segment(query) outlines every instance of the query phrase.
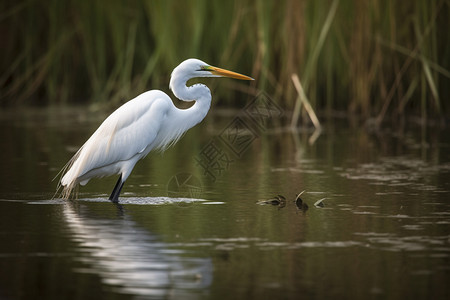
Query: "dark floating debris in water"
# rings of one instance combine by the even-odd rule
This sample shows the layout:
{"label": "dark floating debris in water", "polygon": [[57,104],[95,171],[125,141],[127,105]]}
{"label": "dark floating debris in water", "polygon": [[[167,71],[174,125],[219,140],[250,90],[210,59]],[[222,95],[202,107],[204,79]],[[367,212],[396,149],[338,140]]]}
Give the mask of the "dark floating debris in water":
{"label": "dark floating debris in water", "polygon": [[[278,208],[282,208],[286,206],[286,198],[280,194],[268,200],[261,200],[257,202],[257,204],[262,205],[269,205],[278,206]],[[298,210],[303,210],[301,211],[306,212],[309,208],[307,204],[303,201],[301,197],[305,190],[296,195],[296,199],[292,202],[294,202]],[[315,208],[323,208],[325,205],[323,201],[327,198],[322,198],[314,203]]]}
{"label": "dark floating debris in water", "polygon": [[281,195],[277,195],[277,196],[268,200],[262,200],[257,202],[257,204],[264,205],[264,204],[268,204],[276,206],[279,206],[279,208],[282,208],[286,206],[286,199],[285,197]]}
{"label": "dark floating debris in water", "polygon": [[327,198],[323,198],[319,200],[314,203],[314,206],[319,208],[323,208],[325,205],[323,201],[324,200]]}
{"label": "dark floating debris in water", "polygon": [[294,201],[297,206],[297,207],[301,207],[303,203],[303,201],[300,196],[305,192],[305,190],[301,192],[297,195],[295,200]]}
{"label": "dark floating debris in water", "polygon": [[295,200],[294,201],[298,209],[304,211],[308,210],[308,205],[304,202],[303,201],[300,196],[306,191],[302,191],[297,195]]}

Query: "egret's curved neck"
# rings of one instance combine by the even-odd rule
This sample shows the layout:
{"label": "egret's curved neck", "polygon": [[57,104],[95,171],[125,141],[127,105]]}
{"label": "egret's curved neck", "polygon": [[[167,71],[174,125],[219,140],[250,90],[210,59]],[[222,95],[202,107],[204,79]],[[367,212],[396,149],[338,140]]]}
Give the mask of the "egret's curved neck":
{"label": "egret's curved neck", "polygon": [[187,80],[190,79],[182,76],[178,76],[177,77],[175,73],[171,78],[170,83],[170,88],[176,97],[184,101],[195,101],[194,105],[188,109],[182,110],[184,115],[186,116],[186,126],[189,122],[189,128],[197,124],[202,121],[208,112],[210,108],[211,104],[211,93],[208,87],[202,84],[195,84],[191,86],[186,86]]}

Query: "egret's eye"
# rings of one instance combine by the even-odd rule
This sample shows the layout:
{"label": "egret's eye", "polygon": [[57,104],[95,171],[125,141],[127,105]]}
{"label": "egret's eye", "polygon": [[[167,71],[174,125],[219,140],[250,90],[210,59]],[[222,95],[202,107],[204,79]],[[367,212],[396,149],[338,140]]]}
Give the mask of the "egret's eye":
{"label": "egret's eye", "polygon": [[201,66],[199,70],[196,71],[211,71],[211,67],[209,66]]}

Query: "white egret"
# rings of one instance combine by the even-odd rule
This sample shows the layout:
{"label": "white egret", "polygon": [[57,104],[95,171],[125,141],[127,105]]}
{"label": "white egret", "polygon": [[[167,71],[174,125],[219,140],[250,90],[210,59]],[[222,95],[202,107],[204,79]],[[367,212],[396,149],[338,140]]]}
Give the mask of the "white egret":
{"label": "white egret", "polygon": [[254,80],[250,77],[212,66],[198,59],[186,59],[172,71],[169,87],[177,98],[184,101],[195,101],[194,105],[187,109],[178,109],[173,103],[168,95],[159,90],[150,90],[125,103],[110,115],[76,153],[63,169],[63,175],[59,185],[63,185],[62,197],[67,199],[78,184],[85,185],[91,178],[120,174],[119,178],[109,198],[112,202],[117,202],[123,186],[136,163],[154,149],[164,150],[175,143],[188,130],[203,120],[210,108],[211,102],[211,93],[208,87],[202,84],[197,84],[186,86],[187,81],[192,78],[203,77],[227,77],[244,80]]}

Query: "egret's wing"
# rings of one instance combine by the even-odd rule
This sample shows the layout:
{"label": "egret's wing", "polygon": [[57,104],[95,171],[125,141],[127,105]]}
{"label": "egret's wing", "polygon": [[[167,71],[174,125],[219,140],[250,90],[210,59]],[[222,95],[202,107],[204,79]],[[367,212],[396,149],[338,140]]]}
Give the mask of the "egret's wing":
{"label": "egret's wing", "polygon": [[107,118],[82,147],[74,157],[69,170],[64,176],[61,181],[62,185],[66,185],[72,183],[79,177],[94,169],[99,168],[121,161],[125,161],[146,150],[152,143],[156,137],[160,129],[161,124],[167,113],[170,107],[170,100],[166,95],[161,92],[157,93],[151,93],[157,91],[150,91],[139,96],[120,107]]}
{"label": "egret's wing", "polygon": [[86,151],[90,167],[87,169],[92,169],[108,165],[115,162],[127,160],[139,153],[142,153],[147,147],[151,145],[158,133],[162,122],[166,114],[169,107],[167,102],[162,99],[153,99],[149,100],[124,105],[122,109],[111,116],[111,119],[105,121],[92,138],[90,150]]}

